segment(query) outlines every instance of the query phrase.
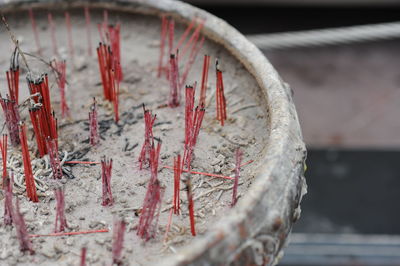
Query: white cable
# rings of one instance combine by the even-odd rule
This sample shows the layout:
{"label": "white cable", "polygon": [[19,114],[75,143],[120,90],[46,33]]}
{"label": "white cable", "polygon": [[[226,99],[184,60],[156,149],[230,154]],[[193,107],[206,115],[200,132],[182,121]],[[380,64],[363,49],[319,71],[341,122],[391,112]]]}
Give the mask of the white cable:
{"label": "white cable", "polygon": [[248,39],[261,49],[281,49],[294,47],[317,46],[339,44],[355,42],[371,41],[400,38],[400,22],[394,22],[392,23],[387,23],[358,26],[335,28],[316,30],[267,34],[246,35]]}

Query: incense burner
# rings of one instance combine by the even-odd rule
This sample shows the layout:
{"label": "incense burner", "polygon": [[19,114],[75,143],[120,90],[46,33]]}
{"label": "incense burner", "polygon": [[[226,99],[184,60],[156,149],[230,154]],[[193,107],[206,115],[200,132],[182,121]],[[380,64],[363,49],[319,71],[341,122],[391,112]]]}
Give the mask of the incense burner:
{"label": "incense burner", "polygon": [[[1,4],[1,8],[15,37],[20,40],[20,50],[37,56],[27,59],[29,66],[41,72],[52,71],[37,58],[66,57],[68,89],[65,94],[71,115],[59,121],[59,153],[68,155],[61,157],[61,163],[85,157],[93,161],[100,161],[102,154],[113,158],[113,175],[110,186],[115,200],[112,207],[102,207],[100,201],[100,169],[76,164],[71,170],[71,179],[65,181],[66,218],[72,231],[86,228],[99,229],[111,226],[114,218],[123,216],[128,225],[123,250],[123,264],[204,265],[273,265],[277,263],[288,240],[293,223],[300,217],[300,202],[306,191],[304,173],[306,153],[290,87],[281,78],[262,53],[240,33],[220,19],[204,11],[179,1],[137,0],[95,1],[16,1]],[[195,215],[199,230],[195,238],[190,234],[187,206],[182,203],[183,214],[176,219],[176,230],[183,234],[175,238],[166,233],[164,238],[173,189],[172,172],[163,166],[173,165],[173,157],[181,152],[184,135],[184,100],[174,108],[168,106],[170,81],[156,76],[159,65],[161,17],[175,21],[176,37],[182,36],[195,17],[199,32],[204,38],[204,45],[199,52],[219,60],[220,70],[223,74],[226,104],[226,125],[221,125],[218,118],[218,86],[214,74],[210,74],[204,106],[205,115],[194,151],[192,174],[182,173],[192,178]],[[142,103],[157,116],[154,126],[154,136],[162,139],[159,178],[165,192],[161,205],[160,221],[151,240],[147,242],[137,238],[136,232],[150,173],[145,169],[140,171],[137,164],[144,133]],[[37,254],[20,256],[13,252],[4,258],[5,262],[19,262],[23,264],[38,262],[44,265],[67,264],[79,261],[77,248],[86,246],[89,264],[100,264],[107,260],[101,256],[110,252],[111,236],[106,234],[101,236],[89,236],[87,241],[82,237],[63,236],[59,239],[47,238],[49,243],[33,238],[33,246]],[[121,24],[121,65],[124,76],[119,87],[119,118],[114,119],[112,102],[101,99],[102,84],[95,49],[99,40],[96,24],[101,23],[104,9],[108,12],[108,20]],[[21,203],[32,226],[30,233],[45,234],[45,227],[52,228],[46,213],[54,213],[53,194],[45,189],[39,194],[39,204],[23,199]],[[98,98],[100,143],[78,158],[89,136],[87,115],[93,97]],[[240,196],[234,207],[230,207],[232,183],[230,174],[233,167],[236,147],[243,150],[246,166],[242,166],[238,192]],[[186,80],[189,85],[201,80],[202,56],[198,56]],[[29,20],[19,19],[30,10],[34,12],[41,47],[36,47]],[[88,34],[84,8],[91,11],[91,41],[87,40]],[[72,28],[71,46],[68,51],[68,25],[64,26],[64,11],[68,11],[68,21]],[[29,93],[21,81],[20,99],[28,99]],[[11,52],[14,48],[11,40],[0,47]],[[52,106],[60,117],[62,105],[57,102]],[[8,67],[8,55],[0,61],[5,71]],[[33,158],[37,156],[33,141],[29,144]],[[4,236],[12,236],[12,230],[2,228]],[[48,13],[53,13],[54,25],[48,22]],[[50,89],[53,98],[59,99],[56,89]],[[199,178],[205,172],[210,173],[211,179]],[[12,248],[3,240],[1,244],[8,251]],[[14,147],[11,153],[18,153],[19,147]],[[26,120],[28,116],[21,113],[21,117]],[[214,67],[211,62],[210,73]]]}

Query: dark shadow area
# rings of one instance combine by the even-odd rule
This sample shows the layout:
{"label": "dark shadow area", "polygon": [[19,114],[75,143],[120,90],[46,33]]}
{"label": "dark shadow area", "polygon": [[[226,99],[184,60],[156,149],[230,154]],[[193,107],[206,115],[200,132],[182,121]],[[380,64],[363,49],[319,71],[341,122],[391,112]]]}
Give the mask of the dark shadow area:
{"label": "dark shadow area", "polygon": [[391,22],[400,20],[400,8],[375,8],[367,7],[363,8],[313,7],[278,7],[274,6],[268,7],[262,6],[258,7],[250,6],[221,6],[197,5],[201,8],[225,20],[244,34],[269,33],[286,31],[307,30],[311,29],[370,24],[375,23]]}
{"label": "dark shadow area", "polygon": [[397,160],[400,156],[400,151],[354,150],[321,150],[309,149],[308,154],[306,178],[308,185],[308,193],[305,197],[302,204],[302,217],[294,227],[294,232],[311,233],[346,233],[369,234],[400,234],[400,228],[398,224],[400,220],[400,214],[397,210],[396,203],[400,202],[400,165]]}

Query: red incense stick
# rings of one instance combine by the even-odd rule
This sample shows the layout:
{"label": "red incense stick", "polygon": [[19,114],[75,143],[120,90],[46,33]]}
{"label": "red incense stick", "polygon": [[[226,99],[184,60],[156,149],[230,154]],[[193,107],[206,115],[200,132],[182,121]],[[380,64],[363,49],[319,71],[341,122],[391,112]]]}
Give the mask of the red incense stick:
{"label": "red incense stick", "polygon": [[208,77],[208,73],[210,61],[210,56],[208,55],[204,55],[204,60],[203,64],[202,77],[201,85],[199,102],[199,106],[205,106],[206,94],[207,85]]}
{"label": "red incense stick", "polygon": [[137,231],[137,235],[141,238],[146,241],[155,236],[157,229],[158,220],[161,208],[161,202],[164,191],[164,187],[161,187],[160,183],[157,177],[158,171],[158,164],[160,151],[161,147],[161,143],[159,142],[156,149],[152,144],[151,153],[150,165],[151,171],[151,176],[143,204],[142,211],[139,220],[139,225]]}
{"label": "red incense stick", "polygon": [[196,107],[193,111],[194,106],[194,102],[195,90],[196,82],[194,86],[186,86],[186,98],[185,105],[186,103],[185,112],[185,139],[184,150],[183,163],[189,171],[191,168],[191,164],[194,148],[197,142],[197,140],[200,130],[203,118],[205,113],[205,109]]}
{"label": "red incense stick", "polygon": [[196,39],[194,43],[193,47],[189,56],[189,58],[186,63],[182,77],[179,87],[182,87],[186,82],[187,77],[192,66],[196,58],[199,51],[203,45],[205,38],[204,39],[204,35],[199,43],[197,39]]}
{"label": "red incense stick", "polygon": [[14,147],[15,146],[19,145],[20,141],[19,136],[19,128],[20,118],[18,108],[18,104],[14,101],[10,100],[8,97],[3,99],[0,93],[0,103],[2,107],[8,132],[10,136],[11,143]]}
{"label": "red incense stick", "polygon": [[19,127],[20,117],[18,108],[19,88],[19,55],[17,46],[11,56],[9,71],[6,72],[9,96],[8,94],[5,99],[2,98],[0,93],[0,103],[2,107],[12,146],[16,146],[20,144],[19,136]]}
{"label": "red incense stick", "polygon": [[8,88],[10,99],[18,104],[19,96],[19,53],[17,47],[15,47],[14,51],[12,54],[10,62],[10,66],[9,71],[6,72],[6,73]]}
{"label": "red incense stick", "polygon": [[144,119],[145,127],[145,136],[144,141],[138,161],[139,161],[139,166],[140,170],[142,169],[144,165],[147,161],[151,167],[151,154],[152,146],[154,146],[153,131],[153,126],[156,119],[156,115],[153,116],[151,112],[145,108],[145,105],[143,104]]}
{"label": "red incense stick", "polygon": [[74,55],[74,51],[72,35],[72,29],[71,24],[70,15],[68,11],[65,12],[65,17],[67,29],[68,39],[68,45],[70,56],[73,57]]}
{"label": "red incense stick", "polygon": [[192,34],[190,38],[183,48],[182,51],[182,59],[186,54],[186,53],[191,45],[192,45],[192,42],[196,42],[196,40],[197,40],[201,30],[203,28],[204,22],[202,19]]}
{"label": "red incense stick", "polygon": [[120,83],[123,79],[123,74],[121,64],[121,58],[120,37],[120,32],[121,26],[118,22],[115,26],[111,25],[108,26],[108,36],[110,45],[113,52],[114,62],[114,67],[116,74],[116,78]]}
{"label": "red incense stick", "polygon": [[53,54],[58,57],[58,51],[56,38],[55,31],[55,24],[53,20],[52,14],[50,13],[48,13],[48,20],[50,31],[51,37],[53,48]]}
{"label": "red incense stick", "polygon": [[8,175],[7,174],[7,140],[8,138],[6,134],[3,134],[2,137],[2,139],[0,139],[0,146],[2,157],[2,165],[3,169],[2,174],[2,178],[3,182],[4,180]]}
{"label": "red incense stick", "polygon": [[110,25],[108,22],[108,14],[107,10],[104,10],[103,15],[103,22],[98,25],[98,29],[100,36],[101,41],[109,46],[112,52],[111,55],[112,58],[111,63],[111,69],[114,69],[115,73],[115,77],[118,82],[121,82],[123,79],[123,74],[121,64],[121,59],[120,36],[120,32],[121,26],[119,22],[115,25]]}
{"label": "red incense stick", "polygon": [[175,24],[173,19],[172,18],[169,22],[168,29],[169,38],[168,39],[169,51],[168,49],[169,55],[170,55],[174,53],[174,36]]}
{"label": "red incense stick", "polygon": [[184,32],[180,38],[176,47],[176,50],[180,50],[181,47],[184,43],[188,35],[194,26],[196,21],[196,18],[193,18],[190,23],[187,27]]}
{"label": "red incense stick", "polygon": [[61,109],[62,117],[64,118],[69,115],[69,108],[66,101],[65,86],[66,88],[66,62],[65,60],[61,61],[53,60],[51,64],[56,69],[57,73],[57,79],[56,79],[58,87],[59,87],[61,103]]}
{"label": "red incense stick", "polygon": [[38,54],[41,56],[42,55],[41,50],[40,40],[38,34],[37,27],[35,19],[32,8],[29,8],[29,15],[32,27],[33,32]]}
{"label": "red incense stick", "polygon": [[112,70],[112,72],[111,73],[113,82],[112,83],[112,98],[114,113],[114,118],[115,122],[118,122],[119,120],[119,100],[120,86],[119,88],[120,80],[119,75],[122,75],[122,71],[119,66],[119,62],[116,62],[117,66],[116,69],[120,68],[119,72],[117,71]]}
{"label": "red incense stick", "polygon": [[168,21],[164,14],[161,18],[160,44],[160,50],[158,68],[158,72],[157,77],[160,78],[162,74],[162,72],[164,68],[163,63],[164,57],[164,53],[166,40],[168,29]]}
{"label": "red incense stick", "polygon": [[226,101],[224,93],[224,87],[223,82],[222,71],[219,69],[218,60],[216,62],[216,99],[217,119],[221,122],[221,126],[224,126],[224,121],[225,121],[227,117],[226,112]]}
{"label": "red incense stick", "polygon": [[173,206],[174,214],[178,215],[180,212],[180,179],[182,171],[182,163],[180,154],[177,154],[179,155],[175,158],[174,159],[174,187]]}
{"label": "red incense stick", "polygon": [[120,79],[119,75],[122,75],[122,70],[117,70],[120,68],[118,59],[117,61],[114,56],[110,46],[100,43],[98,49],[97,47],[98,60],[100,71],[103,87],[104,98],[109,101],[112,102],[114,107],[115,121],[118,122],[119,118],[118,108],[119,104],[119,85]]}
{"label": "red incense stick", "polygon": [[81,252],[80,266],[86,266],[86,257],[87,249],[86,247],[82,247]]}
{"label": "red incense stick", "polygon": [[26,133],[26,127],[24,123],[22,123],[20,127],[20,132],[19,130],[22,152],[23,162],[24,168],[25,180],[27,195],[30,200],[34,202],[38,202],[38,198],[36,192],[36,187],[33,176],[31,162],[28,147]]}
{"label": "red incense stick", "polygon": [[85,6],[84,9],[85,17],[86,27],[86,31],[88,47],[88,55],[91,56],[92,56],[92,49],[91,32],[91,24],[90,11],[88,6]]}
{"label": "red incense stick", "polygon": [[[57,121],[52,110],[50,98],[50,94],[48,84],[48,78],[47,74],[43,74],[38,77],[34,77],[30,75],[27,75],[28,85],[31,95],[40,94],[40,97],[36,96],[32,97],[33,101],[42,105],[32,107],[29,111],[34,130],[39,152],[40,156],[42,157],[47,154],[46,139],[50,138],[51,139],[57,141],[58,136],[57,133]],[[56,143],[57,149],[58,151],[58,144]]]}
{"label": "red incense stick", "polygon": [[0,146],[2,157],[2,166],[3,168],[2,179],[4,199],[4,224],[7,225],[12,225],[12,220],[13,222],[12,215],[13,211],[12,200],[13,177],[9,178],[7,172],[7,135],[3,134],[2,139],[0,139]]}
{"label": "red incense stick", "polygon": [[103,86],[103,90],[104,98],[107,100],[112,101],[112,86],[113,88],[112,81],[113,83],[112,76],[112,61],[111,48],[108,46],[104,44],[100,43],[98,48],[97,49],[98,59],[101,77]]}

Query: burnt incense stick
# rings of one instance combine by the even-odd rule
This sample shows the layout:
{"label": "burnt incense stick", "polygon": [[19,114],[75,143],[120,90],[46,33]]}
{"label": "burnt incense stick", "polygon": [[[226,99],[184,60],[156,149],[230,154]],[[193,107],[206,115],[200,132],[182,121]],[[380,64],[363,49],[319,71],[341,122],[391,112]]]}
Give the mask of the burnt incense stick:
{"label": "burnt incense stick", "polygon": [[150,167],[151,165],[151,154],[152,146],[154,146],[153,127],[154,123],[156,119],[156,115],[153,116],[151,112],[145,108],[145,105],[143,104],[144,119],[145,127],[144,141],[140,154],[138,161],[139,161],[139,167],[140,171],[143,168],[144,164],[148,163]]}
{"label": "burnt incense stick", "polygon": [[55,236],[53,237],[62,236],[67,236],[78,235],[87,234],[102,233],[106,233],[110,231],[107,229],[100,229],[96,230],[85,231],[73,232],[65,232],[46,234],[33,234],[28,236],[32,238],[39,237],[44,237]]}
{"label": "burnt incense stick", "polygon": [[[84,81],[80,84],[67,84],[67,62],[59,57],[64,55],[64,46],[68,45],[69,58],[87,53],[73,44],[74,15],[64,9],[60,19],[46,10],[50,47],[55,59],[49,60],[22,52],[4,17],[3,21],[15,45],[9,69],[6,73],[8,93],[4,99],[0,94],[0,100],[8,133],[0,138],[4,204],[4,225],[14,225],[21,251],[34,252],[32,243],[40,243],[30,238],[52,236],[64,238],[75,235],[109,232],[109,229],[69,232],[73,227],[67,216],[71,209],[66,207],[66,197],[85,192],[91,193],[86,187],[97,180],[86,180],[79,173],[93,174],[100,169],[88,167],[100,164],[101,168],[101,206],[119,205],[125,202],[116,194],[113,199],[112,185],[126,175],[124,159],[115,165],[114,174],[119,174],[112,180],[113,160],[109,155],[116,150],[116,159],[139,153],[137,167],[149,169],[140,172],[142,180],[144,174],[149,173],[146,185],[146,192],[142,191],[143,201],[141,208],[135,207],[135,215],[139,217],[137,224],[127,223],[122,217],[114,220],[110,261],[114,265],[122,265],[129,260],[123,249],[126,230],[134,229],[141,241],[158,240],[160,214],[164,220],[169,213],[161,213],[166,187],[161,181],[166,171],[159,170],[159,164],[173,154],[173,166],[160,166],[173,170],[173,193],[171,188],[167,191],[172,194],[172,206],[168,206],[165,211],[171,208],[165,230],[164,244],[174,243],[176,234],[169,231],[182,226],[180,222],[172,223],[173,215],[183,215],[188,225],[182,227],[187,237],[189,223],[192,237],[204,229],[203,223],[208,222],[201,212],[211,210],[212,205],[200,206],[206,196],[220,193],[210,203],[221,201],[221,194],[233,186],[231,208],[237,203],[240,174],[240,167],[254,161],[242,164],[243,151],[236,149],[234,174],[229,172],[225,175],[193,171],[192,166],[226,174],[229,160],[223,159],[227,155],[219,155],[217,163],[206,164],[214,153],[224,153],[227,144],[237,142],[226,137],[219,126],[214,130],[215,120],[208,121],[199,138],[204,119],[210,61],[210,55],[204,55],[199,92],[195,99],[197,82],[192,82],[192,69],[200,67],[201,59],[197,58],[206,40],[202,32],[205,21],[193,16],[182,33],[172,17],[161,15],[160,45],[158,58],[148,58],[148,64],[121,53],[121,43],[132,36],[127,34],[121,35],[121,23],[110,24],[107,10],[103,10],[103,20],[97,24],[101,41],[96,49],[101,85],[93,80],[91,66],[88,62],[73,59],[68,65],[68,73],[74,83]],[[21,211],[17,196],[24,192],[24,178],[25,182],[27,201],[21,202],[23,210],[43,198],[41,206],[50,200],[50,205],[55,208],[54,225],[46,234],[27,234],[34,229],[27,218],[28,228]],[[216,60],[216,117],[223,127],[227,117],[222,72]],[[157,85],[161,90],[142,93],[141,89],[134,95],[126,89],[132,84],[149,88],[153,87],[151,76],[145,77],[155,60],[159,60],[154,67],[159,78],[165,75],[167,80]],[[88,5],[84,7],[88,54],[92,54],[90,9]],[[56,79],[44,73],[39,75],[40,67],[29,69],[25,55],[32,56],[31,60],[43,67],[42,61],[50,67]],[[160,156],[162,142],[160,136],[167,136],[168,130],[174,134],[184,127],[184,132],[178,132],[178,138],[168,140],[174,144]],[[29,15],[38,53],[42,52],[41,41],[33,11],[29,8]],[[30,95],[19,102],[19,77],[25,73]],[[87,222],[101,222],[107,213],[122,212],[134,208],[123,204],[122,209],[100,207],[99,220]],[[15,158],[23,162],[24,172],[16,174],[15,185],[16,206],[13,205],[13,175]],[[138,145],[136,137],[129,137],[128,133],[143,127],[139,122],[143,117],[144,135],[141,150],[135,149]],[[99,86],[105,101],[89,103],[85,106],[83,97],[99,95],[92,89]],[[134,177],[134,183],[118,185],[113,192],[124,193],[121,189],[143,186],[143,182]],[[149,110],[158,106],[176,108],[164,110],[163,121],[155,123],[157,116]],[[55,38],[63,32],[56,32],[56,23],[64,21],[65,45]],[[188,213],[181,208],[181,189],[186,191]],[[121,59],[131,64],[124,83]],[[80,265],[86,265],[87,247],[83,245],[80,256]],[[71,87],[75,91],[87,90],[81,95],[73,95],[67,100]],[[137,105],[138,98],[145,101],[149,109],[143,104],[143,116]],[[97,198],[89,198],[81,207],[91,207]],[[7,140],[12,144],[11,156],[7,162]],[[82,119],[81,111],[89,107],[88,119]],[[234,130],[235,120],[228,120],[229,131]],[[213,177],[195,180],[193,174]],[[234,181],[226,181],[208,182],[216,177]],[[20,70],[19,59],[20,54],[26,66]],[[20,143],[22,157],[14,152]],[[27,110],[32,124],[25,124]],[[59,131],[56,113],[62,117]],[[46,215],[40,209],[32,214],[42,216]],[[71,120],[69,102],[72,115],[76,114],[78,120]],[[61,184],[66,184],[70,190],[65,195],[65,187]],[[54,198],[48,198],[48,192],[54,192]],[[169,92],[165,92],[166,81],[169,86]],[[50,98],[60,92],[60,98]],[[247,131],[240,128],[240,136]],[[98,153],[104,153],[99,162]],[[184,100],[185,107],[179,107]],[[80,163],[76,170],[72,168]],[[51,199],[56,199],[52,206]],[[147,48],[154,49],[152,44]],[[73,178],[80,182],[73,182]]]}
{"label": "burnt incense stick", "polygon": [[168,218],[168,222],[166,228],[164,236],[164,241],[163,239],[164,244],[167,242],[168,234],[169,233],[172,222],[173,214],[173,209],[171,208]]}
{"label": "burnt incense stick", "polygon": [[50,137],[46,138],[46,146],[47,150],[50,160],[50,165],[52,169],[53,179],[61,179],[63,176],[61,165],[58,154],[58,146],[57,141],[56,139],[52,139]]}
{"label": "burnt incense stick", "polygon": [[54,60],[50,62],[52,66],[53,66],[56,71],[57,75],[57,79],[56,79],[58,87],[59,87],[60,94],[61,108],[61,113],[63,118],[70,115],[69,114],[69,108],[66,101],[65,86],[66,88],[66,62],[65,60],[61,61]]}
{"label": "burnt incense stick", "polygon": [[81,250],[80,262],[80,266],[86,266],[86,259],[87,249],[86,247],[82,247]]}
{"label": "burnt incense stick", "polygon": [[235,168],[235,177],[233,189],[231,207],[232,205],[232,207],[236,205],[238,199],[237,198],[237,191],[239,182],[240,172],[240,166],[243,154],[243,152],[238,148],[235,153],[235,163],[236,161]]}
{"label": "burnt incense stick", "polygon": [[4,217],[3,217],[5,226],[6,225],[12,225],[13,223],[13,214],[14,210],[12,201],[13,195],[12,189],[13,187],[13,176],[11,173],[11,178],[7,176],[3,178],[3,183],[4,203]]}
{"label": "burnt incense stick", "polygon": [[56,199],[56,213],[55,228],[54,233],[56,233],[63,232],[67,227],[68,229],[67,221],[65,215],[65,200],[64,189],[60,187],[59,187],[54,190],[54,194]]}
{"label": "burnt incense stick", "polygon": [[221,122],[221,126],[224,126],[224,122],[227,118],[226,111],[226,101],[224,93],[224,87],[223,82],[222,71],[219,69],[218,60],[216,60],[216,98],[217,120]]}
{"label": "burnt incense stick", "polygon": [[195,92],[195,88],[196,84],[195,82],[194,86],[186,86],[185,117],[185,137],[184,148],[183,163],[190,172],[193,154],[195,145],[196,145],[201,126],[204,116],[205,112],[205,108],[200,108],[196,107],[194,110]]}
{"label": "burnt incense stick", "polygon": [[101,166],[102,172],[101,176],[102,182],[102,206],[110,206],[114,204],[111,188],[112,165],[112,159],[106,159],[106,157],[102,157],[104,158],[101,161]]}
{"label": "burnt incense stick", "polygon": [[182,172],[182,163],[180,154],[177,154],[179,155],[175,158],[174,159],[174,187],[173,206],[173,210],[175,215],[179,215],[180,211],[180,180]]}
{"label": "burnt incense stick", "polygon": [[178,54],[172,54],[170,55],[169,74],[170,87],[169,106],[171,107],[175,107],[179,106],[180,102],[180,98],[179,77],[178,58]]}
{"label": "burnt incense stick", "polygon": [[29,252],[31,255],[35,253],[33,249],[31,241],[28,234],[26,224],[23,216],[20,211],[19,201],[18,197],[16,201],[16,206],[15,210],[12,215],[14,224],[15,226],[17,236],[20,246],[20,250],[23,252]]}
{"label": "burnt incense stick", "polygon": [[94,146],[98,144],[100,140],[100,137],[98,129],[99,128],[98,121],[97,107],[96,100],[97,99],[93,98],[93,104],[91,105],[91,109],[89,113],[89,141],[92,146]]}
{"label": "burnt incense stick", "polygon": [[189,176],[188,176],[185,181],[187,194],[188,203],[189,215],[191,232],[192,236],[196,236],[195,224],[194,213],[194,207],[193,194],[191,181],[191,177]]}
{"label": "burnt incense stick", "polygon": [[122,220],[114,222],[113,234],[112,251],[112,263],[118,265],[122,265],[122,258],[121,258],[123,246],[126,224],[124,220]]}

